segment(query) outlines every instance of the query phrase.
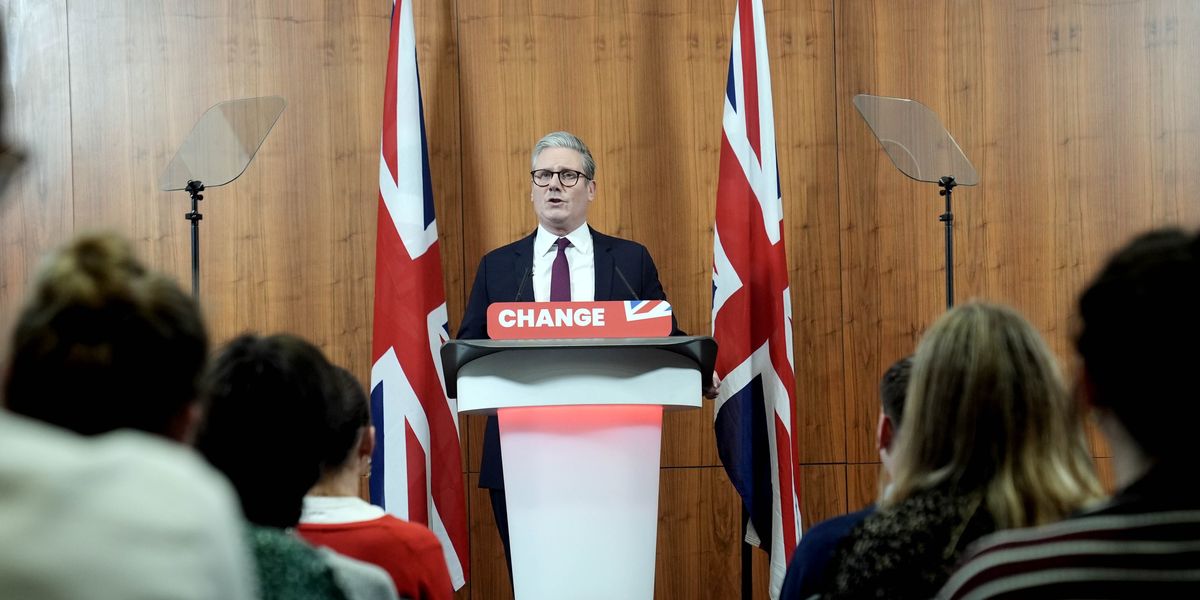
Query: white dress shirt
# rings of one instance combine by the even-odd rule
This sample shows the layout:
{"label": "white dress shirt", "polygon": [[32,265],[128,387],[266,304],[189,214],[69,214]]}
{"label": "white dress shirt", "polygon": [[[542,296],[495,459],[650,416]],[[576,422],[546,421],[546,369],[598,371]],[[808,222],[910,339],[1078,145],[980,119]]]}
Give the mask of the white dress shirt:
{"label": "white dress shirt", "polygon": [[[595,297],[595,281],[594,248],[590,230],[585,222],[578,228],[564,236],[572,243],[565,251],[570,271],[571,301],[593,301]],[[546,230],[539,224],[535,238],[532,271],[532,280],[535,302],[549,302],[550,294],[552,265],[558,251],[557,244],[558,236]]]}

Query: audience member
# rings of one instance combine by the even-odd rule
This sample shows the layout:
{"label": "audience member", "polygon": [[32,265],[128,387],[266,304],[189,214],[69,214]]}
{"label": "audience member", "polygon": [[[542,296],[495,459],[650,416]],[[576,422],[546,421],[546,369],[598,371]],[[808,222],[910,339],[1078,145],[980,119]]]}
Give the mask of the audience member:
{"label": "audience member", "polygon": [[337,368],[341,394],[330,396],[326,411],[329,416],[320,438],[320,444],[331,452],[325,459],[320,480],[305,496],[298,533],[312,544],[331,548],[342,554],[383,567],[390,574],[400,595],[418,600],[452,599],[453,590],[441,544],[433,533],[424,526],[395,518],[360,497],[360,484],[369,473],[376,432],[370,421],[370,408],[367,396],[354,376],[344,369]]}
{"label": "audience member", "polygon": [[1065,392],[1053,356],[1033,327],[1012,309],[973,302],[948,311],[925,334],[915,354],[905,416],[900,427],[893,483],[881,500],[881,509],[856,528],[839,548],[832,585],[831,597],[929,598],[944,584],[959,556],[972,541],[996,530],[1031,526],[1059,520],[1097,498],[1100,491],[1087,450],[1078,409]]}
{"label": "audience member", "polygon": [[186,442],[198,417],[197,384],[209,351],[207,336],[197,304],[168,277],[145,268],[135,257],[128,242],[112,234],[83,235],[47,259],[16,324],[12,339],[11,362],[4,385],[6,406],[14,412],[88,435],[130,428]]}
{"label": "audience member", "polygon": [[0,597],[26,600],[80,598],[95,600],[204,600],[257,598],[252,566],[237,505],[226,481],[185,447],[137,432],[128,431],[87,438],[0,410],[0,554]]}
{"label": "audience member", "polygon": [[330,399],[342,394],[337,373],[318,348],[296,337],[285,335],[262,337],[244,334],[231,342],[217,355],[205,385],[209,395],[208,415],[195,442],[200,452],[232,481],[251,526],[252,547],[258,561],[262,597],[266,599],[343,598],[396,598],[395,588],[384,570],[328,551],[320,552],[286,530],[298,525],[304,495],[317,481],[335,443],[323,434],[328,427],[327,409]]}
{"label": "audience member", "polygon": [[[805,533],[793,554],[781,591],[780,600],[801,600],[824,592],[828,587],[829,563],[838,545],[853,529],[876,510],[873,504],[863,509],[818,523]],[[876,441],[885,480],[890,482],[893,470],[893,458],[897,431],[902,419],[912,363],[911,357],[906,357],[894,362],[881,378],[880,387],[881,409],[876,429]]]}
{"label": "audience member", "polygon": [[1175,229],[1145,233],[1115,254],[1079,299],[1081,326],[1075,343],[1082,360],[1080,388],[1110,446],[1119,491],[1109,502],[1056,524],[1024,531],[1004,532],[984,539],[939,595],[948,598],[1200,598],[1200,493],[1193,480],[1197,455],[1191,429],[1200,419],[1200,406],[1188,392],[1195,383],[1191,372],[1200,361],[1196,343],[1200,333],[1200,238]]}
{"label": "audience member", "polygon": [[[255,598],[255,587],[237,508],[227,482],[184,447],[138,432],[128,431],[86,438],[0,409],[0,597],[33,600],[71,598],[102,600],[198,600]],[[20,315],[4,375],[5,403],[90,433],[107,430],[106,411],[123,412],[131,405],[114,403],[127,399],[145,411],[144,424],[158,418],[179,436],[188,428],[188,410],[168,410],[149,402],[148,387],[163,382],[162,400],[194,399],[194,387],[204,354],[204,330],[191,305],[173,303],[131,257],[123,242],[110,237],[83,237],[53,253],[34,281],[34,291]],[[0,189],[21,162],[21,153],[0,138]],[[178,345],[145,333],[152,325],[168,332],[184,332]],[[128,333],[147,346],[130,353],[119,338]],[[0,30],[0,81],[3,74],[5,41]],[[5,98],[0,93],[0,128],[3,132]],[[126,283],[141,281],[140,294],[130,292]],[[177,364],[140,360],[158,355]],[[160,299],[171,306],[156,312]],[[168,369],[164,376],[152,371],[157,367]]]}

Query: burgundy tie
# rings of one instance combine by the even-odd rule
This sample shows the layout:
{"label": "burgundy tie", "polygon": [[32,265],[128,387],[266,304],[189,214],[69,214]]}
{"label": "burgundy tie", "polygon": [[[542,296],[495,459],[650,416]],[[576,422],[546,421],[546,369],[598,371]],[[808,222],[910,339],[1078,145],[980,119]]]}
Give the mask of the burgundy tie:
{"label": "burgundy tie", "polygon": [[557,254],[552,264],[550,294],[549,300],[553,302],[571,302],[571,294],[570,271],[565,252],[566,248],[571,244],[567,238],[559,238],[556,242],[558,249]]}

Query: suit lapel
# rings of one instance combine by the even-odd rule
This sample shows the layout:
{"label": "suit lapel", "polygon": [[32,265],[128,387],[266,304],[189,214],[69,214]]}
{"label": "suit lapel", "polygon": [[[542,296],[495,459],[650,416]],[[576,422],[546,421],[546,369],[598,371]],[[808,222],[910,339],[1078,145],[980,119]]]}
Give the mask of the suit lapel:
{"label": "suit lapel", "polygon": [[599,301],[612,300],[612,286],[614,262],[611,251],[612,247],[611,238],[596,231],[589,226],[593,240],[593,245],[595,280],[595,293],[594,300]]}
{"label": "suit lapel", "polygon": [[514,278],[518,286],[516,293],[515,301],[534,301],[532,276],[531,272],[534,252],[534,244],[537,230],[522,240],[517,246],[513,256]]}

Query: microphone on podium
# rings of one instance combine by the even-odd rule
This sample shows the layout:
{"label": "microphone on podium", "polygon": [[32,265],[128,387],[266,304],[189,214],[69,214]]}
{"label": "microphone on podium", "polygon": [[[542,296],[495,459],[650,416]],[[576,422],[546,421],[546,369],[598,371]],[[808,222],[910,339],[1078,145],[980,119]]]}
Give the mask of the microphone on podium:
{"label": "microphone on podium", "polygon": [[518,289],[513,301],[520,301],[521,297],[524,287],[530,276],[532,271],[532,265],[528,268],[527,268],[523,274],[519,284]]}
{"label": "microphone on podium", "polygon": [[630,300],[638,300],[640,299],[634,291],[632,287],[626,278],[623,274],[619,267],[614,264],[614,270],[617,274],[628,291],[630,295]]}

